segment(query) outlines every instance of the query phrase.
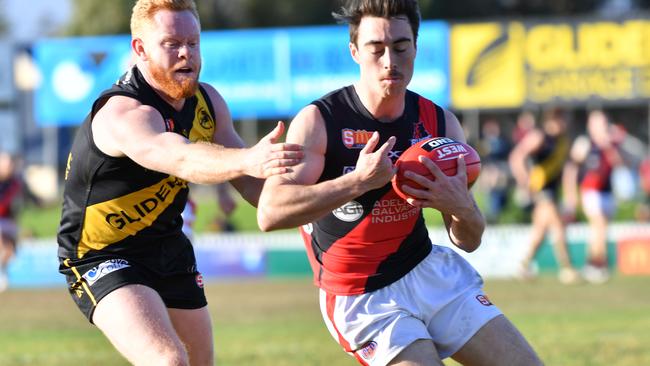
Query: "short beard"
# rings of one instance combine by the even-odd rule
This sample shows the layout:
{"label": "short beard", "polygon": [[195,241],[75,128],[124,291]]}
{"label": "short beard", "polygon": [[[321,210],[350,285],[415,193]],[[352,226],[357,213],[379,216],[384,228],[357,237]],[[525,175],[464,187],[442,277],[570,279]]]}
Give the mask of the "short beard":
{"label": "short beard", "polygon": [[178,100],[191,97],[198,91],[198,80],[195,78],[182,78],[180,81],[173,78],[173,71],[166,70],[153,62],[149,67],[151,76],[161,89],[161,91],[170,97],[171,99]]}

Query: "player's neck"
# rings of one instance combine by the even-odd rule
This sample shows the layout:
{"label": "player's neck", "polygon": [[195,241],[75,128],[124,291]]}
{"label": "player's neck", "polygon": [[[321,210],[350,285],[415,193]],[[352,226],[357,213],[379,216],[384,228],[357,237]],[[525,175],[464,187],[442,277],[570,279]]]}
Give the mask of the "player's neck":
{"label": "player's neck", "polygon": [[372,116],[379,121],[384,122],[392,122],[401,117],[404,111],[405,105],[405,91],[388,95],[384,93],[379,94],[368,89],[359,84],[354,85],[357,94],[361,102]]}

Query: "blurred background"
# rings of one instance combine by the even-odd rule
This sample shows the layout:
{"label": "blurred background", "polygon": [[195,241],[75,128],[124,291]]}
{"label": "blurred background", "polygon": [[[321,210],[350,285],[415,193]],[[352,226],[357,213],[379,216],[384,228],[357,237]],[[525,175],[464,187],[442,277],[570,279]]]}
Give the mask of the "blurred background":
{"label": "blurred background", "polygon": [[[567,111],[570,140],[586,133],[588,111],[602,108],[612,125],[626,163],[614,166],[611,181],[617,208],[607,234],[608,264],[616,280],[606,288],[613,304],[595,310],[591,307],[603,300],[601,290],[554,288],[555,281],[538,283],[542,293],[516,285],[489,285],[526,334],[535,334],[534,341],[549,364],[578,365],[648,364],[647,311],[650,299],[637,294],[639,288],[647,288],[650,271],[650,164],[648,148],[650,132],[650,0],[419,0],[422,16],[415,73],[410,88],[456,113],[466,131],[469,143],[479,151],[483,164],[481,177],[472,189],[489,224],[480,250],[466,257],[488,281],[513,278],[528,247],[531,225],[531,201],[518,193],[508,160],[513,148],[531,128],[540,127],[545,109],[558,106]],[[14,302],[14,309],[40,301],[50,303],[64,294],[64,279],[57,273],[56,238],[65,166],[72,139],[95,98],[126,70],[130,61],[129,20],[133,0],[0,0],[0,154],[12,158],[11,174],[0,174],[0,211],[17,222],[17,249],[6,265],[9,291],[0,295],[0,310]],[[238,132],[251,145],[272,128],[277,120],[289,121],[300,108],[328,92],[356,81],[359,71],[349,56],[347,27],[335,24],[330,14],[341,6],[340,0],[197,0],[202,26],[203,81],[213,84],[229,103]],[[214,187],[194,186],[191,194],[196,206],[192,221],[199,268],[207,279],[299,278],[299,291],[308,291],[310,271],[297,230],[261,234],[256,226],[255,209],[240,199],[231,215],[220,212]],[[10,325],[5,335],[0,329],[0,349],[11,350],[0,364],[66,364],[64,354],[56,362],[43,355],[27,357],[36,338],[27,332],[23,344],[12,332],[29,327],[23,318],[13,329],[8,311],[0,323]],[[568,224],[568,248],[576,269],[585,266],[589,228],[581,209],[565,217]],[[559,316],[590,319],[620,312],[623,303],[632,318],[615,319],[594,331],[591,320],[564,329],[546,338],[544,325]],[[254,287],[240,294],[229,281],[222,290],[243,302],[266,291],[277,291],[249,306],[260,305],[285,293],[298,297],[287,283]],[[559,270],[549,243],[545,241],[534,262],[536,272],[554,274]],[[426,212],[433,242],[450,244],[437,213]],[[337,356],[321,363],[308,361],[313,353],[323,352],[318,343],[305,358],[267,364],[341,364]],[[247,320],[232,326],[232,337],[217,336],[217,343],[240,340]],[[237,359],[249,351],[233,345],[232,364],[265,364]],[[103,353],[83,355],[103,365],[113,352],[104,344]],[[575,359],[555,350],[561,345],[572,345]],[[320,323],[315,307],[304,311],[318,328]],[[217,295],[214,301],[235,313],[245,311],[236,304],[229,308]],[[583,335],[595,335],[588,344],[574,343]],[[78,352],[78,338],[71,335],[68,346]],[[60,305],[67,313],[75,310],[67,298]],[[9,176],[20,182],[23,190],[13,190]],[[626,334],[615,321],[632,325]],[[530,314],[540,320],[534,324],[524,323]],[[632,352],[625,363],[619,349]],[[54,293],[33,292],[49,287],[57,289]],[[61,344],[59,323],[54,343]],[[311,329],[300,340],[308,343]],[[81,316],[66,324],[81,324]],[[288,305],[277,303],[278,313]],[[45,315],[33,326],[40,327]],[[253,337],[245,344],[261,341]]]}
{"label": "blurred background", "polygon": [[[497,245],[516,248],[514,256],[522,255],[530,218],[530,203],[517,194],[507,160],[513,147],[531,127],[538,126],[544,109],[557,105],[568,111],[570,138],[585,134],[588,110],[603,109],[616,129],[628,160],[613,170],[612,183],[618,207],[612,228],[609,241],[615,255],[622,234],[644,229],[650,219],[647,178],[648,138],[650,131],[650,20],[647,16],[650,0],[565,0],[541,1],[494,0],[437,1],[421,0],[422,19],[415,73],[410,88],[457,113],[471,143],[483,158],[483,172],[473,190],[491,226],[487,234],[502,238]],[[24,188],[13,205],[23,249],[35,243],[53,246],[59,218],[63,173],[72,139],[95,97],[124,73],[130,61],[129,18],[133,0],[65,0],[0,0],[0,51],[0,126],[0,150],[12,155]],[[338,0],[303,2],[297,0],[257,1],[197,0],[203,28],[202,48],[203,60],[202,80],[215,85],[229,103],[237,130],[250,145],[280,120],[288,121],[303,106],[330,91],[356,81],[358,70],[348,54],[346,27],[334,24],[330,13],[342,5]],[[194,223],[197,244],[231,237],[211,233],[235,230],[248,235],[258,234],[253,208],[241,201],[232,215],[226,216],[217,209],[213,188],[195,187],[192,194],[197,204]],[[583,215],[579,210],[571,223],[569,240],[577,262],[584,261],[584,246],[587,236]],[[541,251],[542,268],[555,269],[551,254]],[[293,232],[279,242],[302,249]],[[514,268],[495,269],[486,263],[488,274],[509,274]],[[9,267],[20,285],[19,260]],[[434,234],[439,228],[437,215],[428,213]],[[273,234],[260,238],[265,253]],[[640,244],[633,247],[650,257],[650,249]],[[635,265],[650,273],[650,261]],[[620,255],[609,258],[614,266]]]}

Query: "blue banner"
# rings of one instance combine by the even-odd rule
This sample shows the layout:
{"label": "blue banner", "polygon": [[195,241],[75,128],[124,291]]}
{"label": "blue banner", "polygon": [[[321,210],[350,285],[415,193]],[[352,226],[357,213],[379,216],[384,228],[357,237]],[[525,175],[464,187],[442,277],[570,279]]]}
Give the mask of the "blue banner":
{"label": "blue banner", "polygon": [[45,126],[58,125],[76,125],[81,123],[90,109],[96,97],[105,89],[109,88],[129,66],[131,60],[130,45],[130,36],[109,36],[105,37],[94,37],[51,39],[39,41],[34,45],[33,54],[42,77],[40,86],[36,89],[34,107],[35,118],[39,125]]}
{"label": "blue banner", "polygon": [[[228,104],[234,119],[265,118],[290,118],[307,104],[331,91],[350,84],[358,79],[358,65],[352,60],[348,46],[349,38],[347,27],[338,25],[295,28],[275,28],[259,30],[207,31],[202,34],[201,46],[203,61],[201,80],[211,84],[221,93]],[[118,79],[131,63],[130,36],[90,37],[42,40],[34,45],[34,57],[42,76],[42,82],[35,94],[35,118],[40,125],[76,125],[82,122],[96,97]],[[431,21],[421,23],[415,72],[409,88],[445,107],[449,104],[449,32],[447,23]]]}

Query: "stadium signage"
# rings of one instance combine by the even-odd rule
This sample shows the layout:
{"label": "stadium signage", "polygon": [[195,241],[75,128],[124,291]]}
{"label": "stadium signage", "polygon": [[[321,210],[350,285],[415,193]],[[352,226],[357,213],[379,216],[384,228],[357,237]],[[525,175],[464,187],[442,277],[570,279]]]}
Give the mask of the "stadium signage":
{"label": "stadium signage", "polygon": [[650,96],[650,22],[645,20],[631,20],[622,22],[604,21],[533,25],[528,28],[524,46],[525,64],[527,68],[528,92],[529,102],[543,103],[559,99],[567,101],[582,101],[594,98],[601,98],[607,100],[638,99]]}
{"label": "stadium signage", "polygon": [[[234,119],[282,118],[291,117],[306,105],[335,89],[349,85],[358,79],[358,66],[350,56],[348,28],[342,25],[305,27],[256,29],[225,31],[206,31],[202,33],[201,49],[204,59],[200,79],[215,86],[227,102]],[[96,97],[118,79],[133,62],[128,34],[112,36],[41,39],[33,45],[34,61],[43,80],[35,91],[34,112],[39,125],[78,125],[83,121]],[[416,77],[411,82],[411,89],[443,106],[448,105],[448,24],[440,21],[426,21],[420,27],[418,61],[415,66]],[[0,99],[2,99],[2,84],[4,74],[0,73]]]}
{"label": "stadium signage", "polygon": [[461,24],[452,26],[450,39],[452,105],[460,109],[479,108],[518,108],[525,104],[543,104],[557,102],[578,104],[595,100],[606,101],[620,101],[641,100],[650,96],[650,21],[643,19],[628,19],[619,21],[585,20],[550,22],[504,22]]}

